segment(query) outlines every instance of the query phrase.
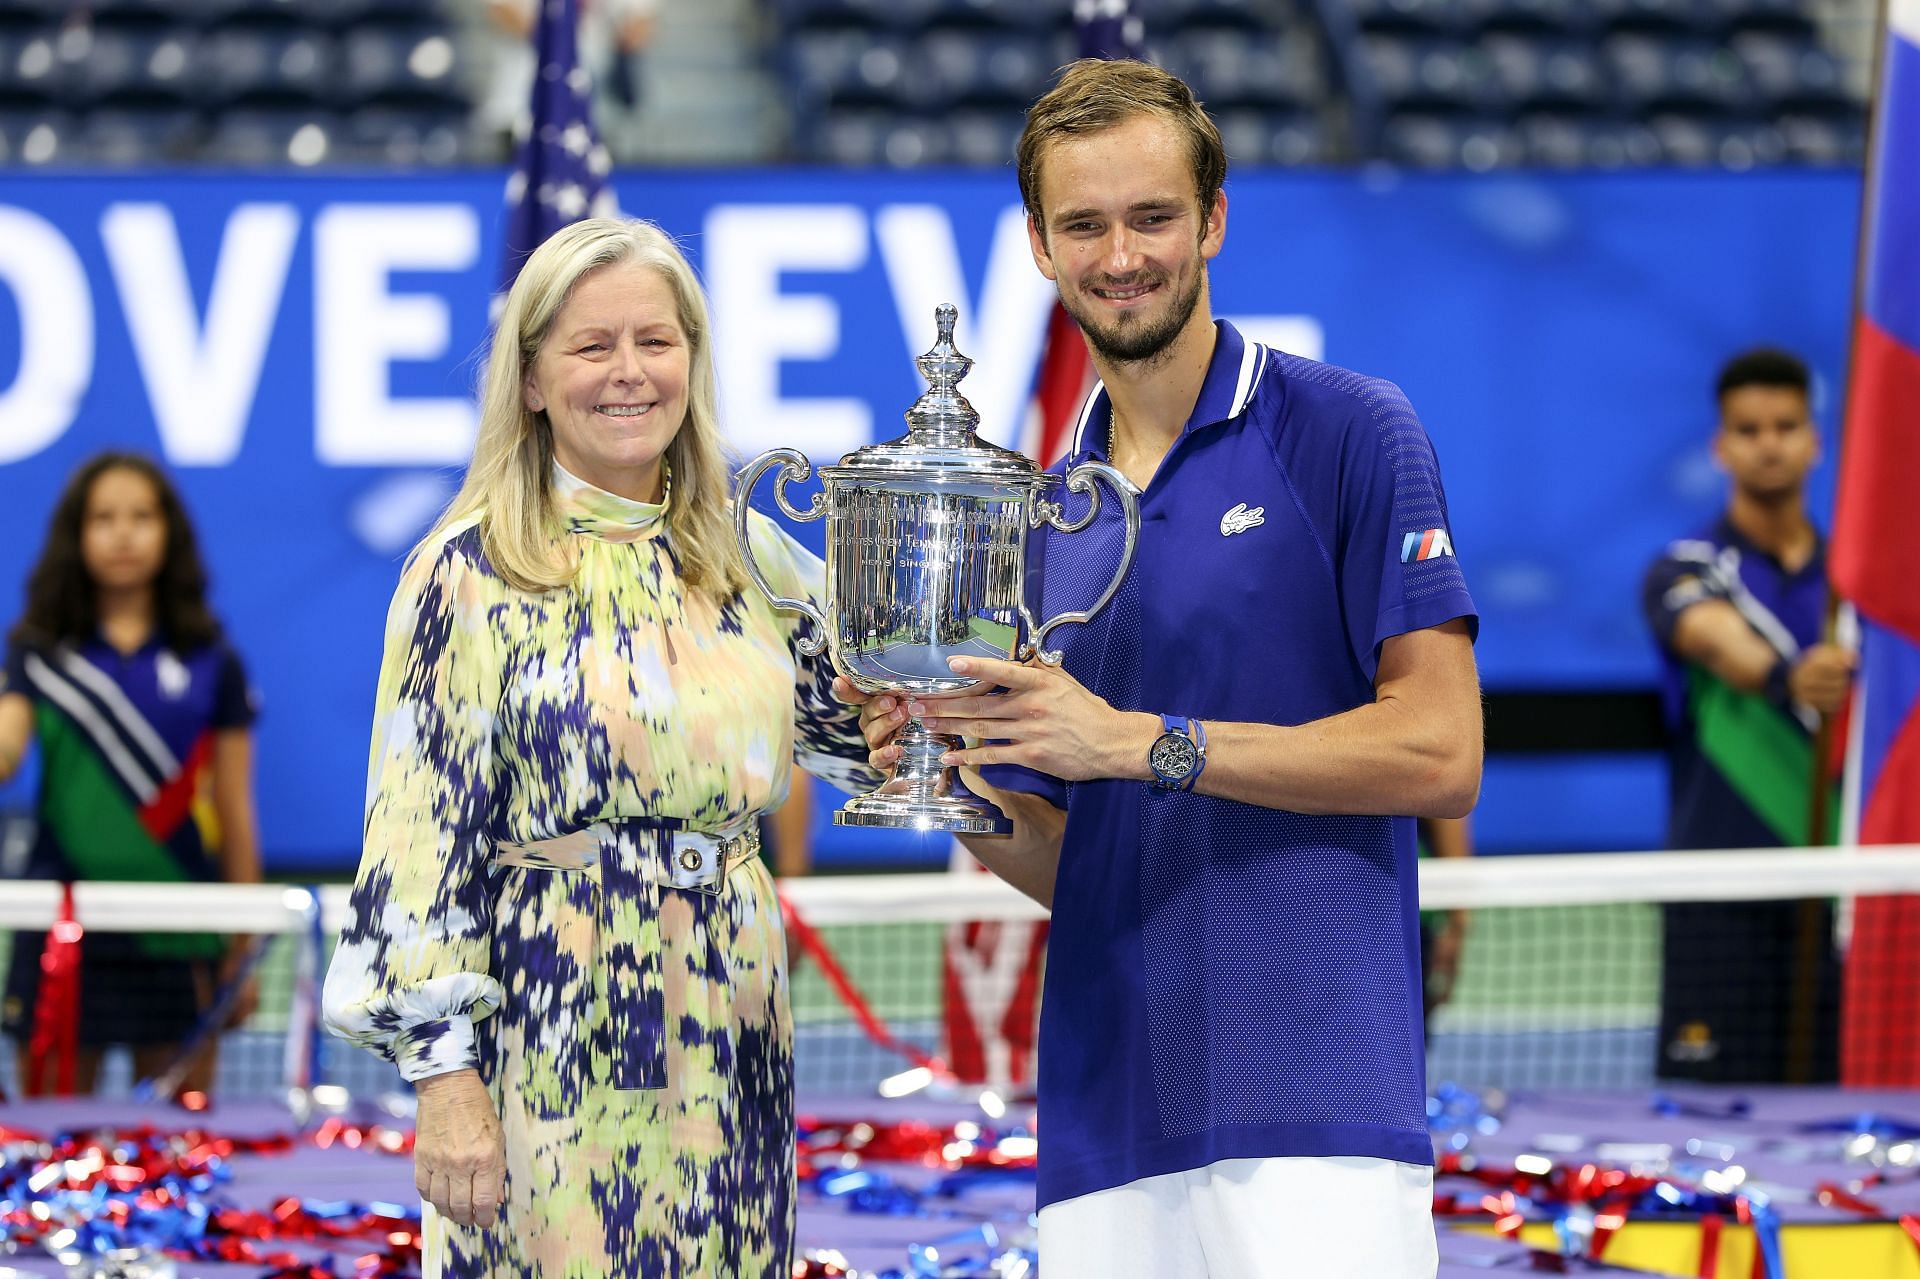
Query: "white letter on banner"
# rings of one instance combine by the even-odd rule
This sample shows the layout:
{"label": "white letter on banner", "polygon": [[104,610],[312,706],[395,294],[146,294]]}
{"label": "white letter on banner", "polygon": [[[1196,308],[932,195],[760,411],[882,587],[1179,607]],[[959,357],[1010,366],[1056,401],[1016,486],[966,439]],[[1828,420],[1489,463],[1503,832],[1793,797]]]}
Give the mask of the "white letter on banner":
{"label": "white letter on banner", "polygon": [[233,211],[223,235],[204,321],[199,321],[171,209],[157,202],[112,204],[102,219],[103,239],[166,457],[176,465],[220,466],[231,463],[240,450],[299,230],[298,211],[286,204],[244,204]]}
{"label": "white letter on banner", "polygon": [[93,370],[95,331],[90,284],[77,254],[55,225],[26,210],[0,204],[0,286],[12,291],[20,319],[20,364],[12,385],[0,391],[0,464],[31,457],[60,437],[77,417],[80,400],[90,384]]}
{"label": "white letter on banner", "polygon": [[876,231],[908,349],[917,356],[934,344],[934,308],[945,301],[960,307],[954,343],[977,364],[961,388],[981,415],[981,436],[1008,446],[1018,447],[1027,417],[1027,404],[1056,289],[1033,267],[1022,206],[1007,207],[997,220],[984,284],[976,304],[967,291],[948,210],[936,205],[885,206],[876,216]]}
{"label": "white letter on banner", "polygon": [[777,446],[797,447],[813,458],[834,459],[871,441],[872,414],[865,400],[849,398],[782,399],[779,389],[779,368],[782,360],[821,360],[836,354],[840,343],[839,311],[827,296],[780,293],[782,271],[853,272],[865,263],[868,251],[868,225],[862,209],[851,205],[721,205],[710,211],[705,223],[703,260],[712,300],[715,356],[723,406],[722,423],[733,446],[750,455]]}
{"label": "white letter on banner", "polygon": [[473,440],[477,412],[467,397],[393,399],[390,393],[390,364],[397,360],[434,360],[447,354],[450,324],[446,299],[432,294],[393,295],[387,289],[393,271],[461,272],[475,265],[479,243],[477,216],[471,206],[456,204],[338,204],[323,208],[314,223],[316,454],[323,464],[334,466],[455,464],[467,460]]}

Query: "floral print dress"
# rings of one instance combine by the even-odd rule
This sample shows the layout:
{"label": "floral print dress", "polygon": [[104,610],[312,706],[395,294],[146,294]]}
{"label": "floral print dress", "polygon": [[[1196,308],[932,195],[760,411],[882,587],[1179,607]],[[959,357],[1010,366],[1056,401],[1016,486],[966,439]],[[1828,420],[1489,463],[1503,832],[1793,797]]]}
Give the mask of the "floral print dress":
{"label": "floral print dress", "polygon": [[[363,860],[323,1000],[330,1029],[395,1061],[408,1080],[476,1066],[501,1111],[509,1174],[502,1220],[493,1228],[459,1227],[427,1208],[424,1266],[429,1277],[787,1279],[794,1207],[792,1039],[780,911],[767,870],[755,859],[732,869],[716,893],[670,886],[676,831],[733,835],[786,796],[792,761],[846,789],[873,784],[855,711],[833,698],[827,659],[797,653],[812,624],[774,608],[753,587],[720,605],[682,585],[661,504],[634,503],[555,470],[554,495],[580,559],[573,586],[536,595],[512,589],[491,571],[474,521],[450,529],[409,563],[389,615],[372,745]],[[762,572],[782,595],[821,599],[821,563],[756,512],[749,527]]]}

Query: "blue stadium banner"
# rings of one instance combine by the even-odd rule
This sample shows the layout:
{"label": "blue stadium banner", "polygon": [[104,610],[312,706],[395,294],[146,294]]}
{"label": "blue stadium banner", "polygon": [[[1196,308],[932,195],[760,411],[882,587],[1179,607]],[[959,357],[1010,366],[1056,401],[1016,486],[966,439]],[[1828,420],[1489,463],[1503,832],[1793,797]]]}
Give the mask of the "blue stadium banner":
{"label": "blue stadium banner", "polygon": [[[264,847],[280,865],[351,864],[357,843],[368,723],[382,618],[403,554],[449,493],[474,429],[473,393],[502,246],[502,171],[412,176],[11,176],[0,192],[0,619],[10,619],[58,487],[79,458],[106,446],[147,449],[174,468],[206,540],[216,599],[264,694],[260,760]],[[1736,348],[1765,340],[1802,350],[1821,376],[1823,416],[1844,358],[1858,177],[1838,172],[1415,176],[1363,172],[1249,172],[1230,180],[1228,248],[1214,270],[1215,309],[1270,343],[1400,382],[1430,427],[1449,486],[1456,547],[1485,615],[1480,658],[1489,685],[1632,687],[1652,682],[1652,656],[1634,589],[1647,556],[1714,510],[1722,491],[1707,454],[1713,368]],[[860,174],[786,170],[616,174],[619,204],[682,237],[712,292],[726,425],[740,453],[795,444],[824,459],[901,430],[900,415],[920,390],[912,363],[937,302],[961,305],[960,345],[979,362],[966,388],[994,439],[1019,439],[1052,294],[1033,268],[1011,173]],[[1482,843],[1532,837],[1487,813]]]}

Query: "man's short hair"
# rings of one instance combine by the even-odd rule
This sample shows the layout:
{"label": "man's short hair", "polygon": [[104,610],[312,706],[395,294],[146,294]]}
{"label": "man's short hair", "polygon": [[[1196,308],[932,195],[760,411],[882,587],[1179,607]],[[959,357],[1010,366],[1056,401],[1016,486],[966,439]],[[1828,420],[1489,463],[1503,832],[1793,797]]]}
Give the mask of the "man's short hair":
{"label": "man's short hair", "polygon": [[1226,178],[1227,158],[1220,131],[1182,80],[1158,67],[1136,60],[1081,59],[1066,66],[1057,84],[1034,103],[1028,114],[1016,151],[1019,186],[1026,209],[1044,235],[1044,216],[1040,205],[1039,172],[1044,150],[1053,142],[1100,132],[1142,115],[1162,118],[1186,136],[1202,214],[1210,209]]}
{"label": "man's short hair", "polygon": [[1719,404],[1732,391],[1749,386],[1789,388],[1806,395],[1810,392],[1810,375],[1806,363],[1794,354],[1778,348],[1760,347],[1736,355],[1723,366],[1716,380],[1715,401]]}

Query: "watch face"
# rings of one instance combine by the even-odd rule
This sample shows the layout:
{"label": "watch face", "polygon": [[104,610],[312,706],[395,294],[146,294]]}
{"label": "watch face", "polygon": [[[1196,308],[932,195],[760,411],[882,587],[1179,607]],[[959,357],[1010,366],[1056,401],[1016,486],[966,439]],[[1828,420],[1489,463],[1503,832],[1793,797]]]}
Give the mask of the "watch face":
{"label": "watch face", "polygon": [[1150,766],[1160,778],[1176,780],[1182,779],[1196,767],[1198,762],[1198,751],[1192,740],[1181,734],[1165,733],[1155,741],[1150,754]]}

